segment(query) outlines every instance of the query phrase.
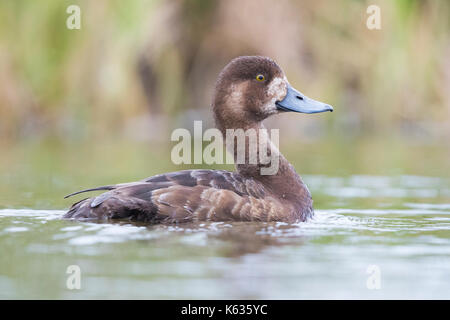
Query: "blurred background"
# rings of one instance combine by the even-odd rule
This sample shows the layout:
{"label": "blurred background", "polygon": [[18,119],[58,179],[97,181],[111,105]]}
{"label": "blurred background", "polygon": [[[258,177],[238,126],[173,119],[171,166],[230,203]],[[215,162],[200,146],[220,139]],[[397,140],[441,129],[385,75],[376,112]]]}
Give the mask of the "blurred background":
{"label": "blurred background", "polygon": [[[0,207],[32,207],[61,208],[69,206],[60,197],[79,188],[140,179],[163,171],[176,170],[200,166],[174,166],[170,160],[170,131],[179,127],[191,129],[195,120],[205,120],[204,128],[213,126],[210,105],[215,79],[222,68],[233,58],[240,55],[265,55],[275,59],[284,70],[293,85],[308,96],[333,105],[336,112],[317,115],[281,115],[267,121],[268,128],[280,128],[281,149],[301,174],[348,175],[353,174],[450,176],[450,1],[385,1],[251,0],[203,1],[197,0],[153,1],[40,1],[0,1]],[[81,30],[68,30],[66,8],[73,3],[81,8]],[[366,8],[373,3],[381,8],[381,30],[368,30]]]}
{"label": "blurred background", "polygon": [[[128,0],[0,0],[0,249],[0,299],[153,298],[201,299],[384,298],[449,299],[450,289],[450,0],[340,0],[217,0]],[[294,86],[307,96],[333,105],[335,112],[312,115],[283,113],[266,121],[267,128],[280,128],[280,149],[304,179],[313,196],[316,218],[305,224],[227,223],[146,226],[68,221],[60,218],[67,208],[87,194],[63,200],[64,195],[84,188],[138,180],[163,172],[202,167],[234,170],[232,165],[174,165],[170,159],[172,129],[183,127],[192,130],[194,120],[204,120],[203,128],[213,127],[210,99],[218,72],[233,58],[240,55],[267,55],[278,62]],[[82,270],[82,290],[68,290],[66,285],[68,265],[79,265]],[[368,267],[374,265],[380,267],[382,290],[367,290]],[[77,5],[81,10],[81,30],[66,28],[68,6]],[[381,15],[381,30],[367,29],[368,5],[378,5]]]}

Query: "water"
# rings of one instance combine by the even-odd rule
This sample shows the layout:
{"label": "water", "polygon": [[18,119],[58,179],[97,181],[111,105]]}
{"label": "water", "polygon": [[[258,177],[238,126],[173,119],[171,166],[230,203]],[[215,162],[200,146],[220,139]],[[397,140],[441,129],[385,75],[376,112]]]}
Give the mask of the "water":
{"label": "water", "polygon": [[[403,175],[383,176],[352,175],[339,177],[319,175],[305,175],[304,179],[312,192],[316,206],[316,218],[306,223],[293,224],[277,223],[216,223],[186,224],[175,226],[152,226],[124,223],[89,223],[61,220],[62,210],[20,209],[19,200],[11,200],[15,207],[0,209],[0,298],[66,299],[93,298],[130,298],[143,299],[162,298],[201,299],[306,299],[324,298],[339,299],[351,298],[388,299],[405,298],[450,299],[450,181],[446,178]],[[69,276],[66,272],[69,265],[78,265],[81,271],[81,290],[69,290],[66,285]],[[35,207],[43,206],[39,199],[34,199]]]}

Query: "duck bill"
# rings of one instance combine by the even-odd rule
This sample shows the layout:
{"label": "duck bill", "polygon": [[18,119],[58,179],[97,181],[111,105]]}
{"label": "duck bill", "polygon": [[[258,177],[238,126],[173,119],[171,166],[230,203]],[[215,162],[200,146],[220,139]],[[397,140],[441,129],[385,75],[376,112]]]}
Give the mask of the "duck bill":
{"label": "duck bill", "polygon": [[309,98],[303,94],[298,91],[288,84],[286,97],[281,101],[276,101],[277,108],[284,111],[289,111],[309,114],[329,111],[331,112],[333,111],[333,107],[324,103]]}

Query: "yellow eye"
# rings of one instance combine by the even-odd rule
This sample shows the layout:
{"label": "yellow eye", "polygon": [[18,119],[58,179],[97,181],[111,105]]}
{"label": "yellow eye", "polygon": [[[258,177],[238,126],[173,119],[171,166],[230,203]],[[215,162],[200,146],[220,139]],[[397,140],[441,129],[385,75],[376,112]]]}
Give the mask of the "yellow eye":
{"label": "yellow eye", "polygon": [[259,74],[256,76],[256,80],[261,82],[265,80],[265,76],[261,74]]}

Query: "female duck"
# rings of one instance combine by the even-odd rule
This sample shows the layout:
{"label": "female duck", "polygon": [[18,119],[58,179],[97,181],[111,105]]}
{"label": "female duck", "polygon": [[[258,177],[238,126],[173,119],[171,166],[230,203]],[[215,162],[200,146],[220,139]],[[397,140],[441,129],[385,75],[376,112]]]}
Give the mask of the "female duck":
{"label": "female duck", "polygon": [[[188,170],[157,175],[141,181],[100,187],[73,193],[67,197],[83,192],[99,190],[108,190],[99,196],[85,199],[74,204],[63,217],[77,219],[123,219],[153,223],[175,223],[191,221],[280,221],[289,222],[304,221],[313,215],[312,200],[309,191],[293,167],[270,141],[257,144],[269,146],[268,154],[278,154],[278,169],[274,174],[266,175],[261,174],[262,163],[251,161],[236,165],[236,172],[213,170]],[[310,99],[291,87],[280,67],[271,58],[255,56],[244,56],[232,60],[219,75],[216,85],[212,105],[217,128],[225,135],[226,129],[253,129],[258,132],[264,128],[261,122],[271,115],[289,111],[305,113],[316,113],[333,110],[331,106]],[[239,151],[236,146],[230,151],[236,158]],[[258,135],[258,143],[262,139],[270,139],[265,135]],[[251,141],[246,140],[247,147]]]}

